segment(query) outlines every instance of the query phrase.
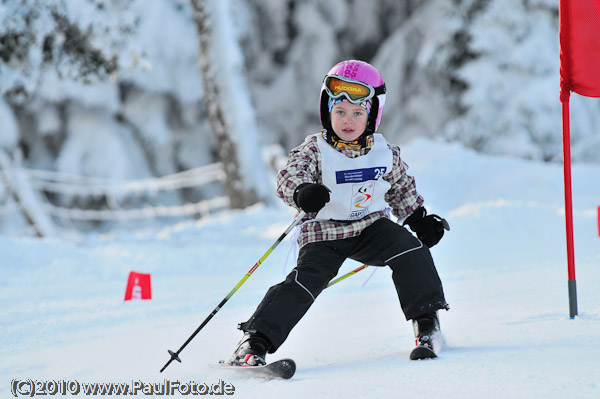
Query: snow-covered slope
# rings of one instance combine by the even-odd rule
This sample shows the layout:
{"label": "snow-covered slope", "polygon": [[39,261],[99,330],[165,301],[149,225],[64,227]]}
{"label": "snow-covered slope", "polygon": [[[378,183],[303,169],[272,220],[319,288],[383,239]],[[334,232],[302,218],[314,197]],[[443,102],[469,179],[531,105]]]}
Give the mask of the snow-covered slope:
{"label": "snow-covered slope", "polygon": [[[568,313],[562,174],[560,166],[504,157],[485,157],[458,146],[419,139],[403,147],[403,154],[431,211],[447,217],[453,230],[432,250],[452,309],[439,315],[447,344],[437,360],[414,362],[407,360],[413,341],[411,325],[403,318],[387,268],[378,270],[364,287],[370,268],[326,290],[273,358],[292,357],[298,362],[298,373],[289,381],[266,381],[241,377],[207,366],[229,356],[240,336],[235,325],[249,316],[268,287],[282,279],[289,242],[282,243],[180,355],[183,363],[172,363],[162,375],[159,370],[169,358],[167,350],[179,347],[292,221],[286,209],[257,207],[152,231],[91,236],[76,244],[58,239],[0,238],[0,359],[0,396],[9,396],[13,379],[75,380],[82,382],[189,381],[212,384],[222,380],[235,386],[235,398],[328,398],[341,397],[390,398],[407,397],[480,398],[596,398],[600,393],[600,290],[600,240],[597,229],[597,207],[600,203],[599,166],[574,165],[575,241],[580,316],[570,321]],[[128,273],[133,270],[152,274],[153,300],[122,302]],[[356,264],[349,262],[341,270],[348,271]]]}

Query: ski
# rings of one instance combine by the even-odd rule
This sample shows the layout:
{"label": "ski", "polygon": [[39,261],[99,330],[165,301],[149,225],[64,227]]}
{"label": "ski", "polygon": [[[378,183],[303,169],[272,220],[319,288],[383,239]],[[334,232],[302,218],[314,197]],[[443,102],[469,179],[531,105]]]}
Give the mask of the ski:
{"label": "ski", "polygon": [[415,360],[432,359],[437,357],[436,353],[430,348],[426,346],[418,346],[412,350],[409,356],[410,360]]}
{"label": "ski", "polygon": [[290,379],[294,374],[296,370],[296,364],[292,359],[286,358],[271,362],[265,365],[258,366],[238,365],[232,364],[222,360],[215,367],[228,370],[232,370],[253,377],[265,378],[272,379],[276,378],[285,379]]}

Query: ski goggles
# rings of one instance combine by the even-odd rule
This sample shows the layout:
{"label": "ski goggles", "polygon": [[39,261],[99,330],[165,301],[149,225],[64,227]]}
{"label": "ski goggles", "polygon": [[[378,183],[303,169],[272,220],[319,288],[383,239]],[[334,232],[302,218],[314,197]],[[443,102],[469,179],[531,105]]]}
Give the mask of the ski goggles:
{"label": "ski goggles", "polygon": [[364,101],[372,99],[375,95],[385,94],[386,91],[385,84],[377,87],[349,78],[333,75],[327,75],[324,79],[324,86],[327,93],[331,98],[336,99],[345,96],[351,103],[358,104]]}

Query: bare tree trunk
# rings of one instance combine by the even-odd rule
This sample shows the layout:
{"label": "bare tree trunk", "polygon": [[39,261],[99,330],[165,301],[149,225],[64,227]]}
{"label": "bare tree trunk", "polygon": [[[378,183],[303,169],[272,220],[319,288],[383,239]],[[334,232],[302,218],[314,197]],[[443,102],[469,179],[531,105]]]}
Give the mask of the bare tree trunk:
{"label": "bare tree trunk", "polygon": [[[19,190],[18,184],[11,179],[11,175],[15,174],[9,158],[2,152],[0,152],[0,178],[6,191],[12,198],[15,203],[18,207],[26,221],[33,230],[36,237],[42,238],[51,235],[52,231],[44,231],[49,229],[44,229],[40,219],[40,213],[28,207],[36,205],[27,202],[22,196],[21,190]],[[46,222],[46,226],[49,226],[49,218]]]}
{"label": "bare tree trunk", "polygon": [[228,133],[228,128],[218,87],[215,81],[211,63],[211,45],[210,41],[211,29],[209,18],[206,9],[206,0],[190,0],[194,13],[194,20],[198,34],[199,46],[199,63],[202,75],[204,90],[204,100],[207,106],[208,116],[212,131],[215,137],[219,161],[223,164],[226,176],[225,188],[226,194],[230,199],[231,207],[237,209],[246,207],[258,201],[258,195],[251,189],[247,189],[241,176],[236,146]]}
{"label": "bare tree trunk", "polygon": [[19,208],[22,214],[26,221],[32,229],[36,237],[41,238],[45,237],[45,236],[40,229],[38,229],[37,225],[34,220],[34,219],[27,209],[23,204],[19,196],[17,191],[12,189],[8,180],[2,173],[3,180],[2,178],[5,188],[12,198],[15,203]]}

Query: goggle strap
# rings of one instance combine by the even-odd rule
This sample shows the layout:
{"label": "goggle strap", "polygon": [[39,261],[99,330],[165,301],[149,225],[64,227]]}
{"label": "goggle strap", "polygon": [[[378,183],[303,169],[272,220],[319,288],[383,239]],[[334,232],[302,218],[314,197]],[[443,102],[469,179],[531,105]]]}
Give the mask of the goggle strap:
{"label": "goggle strap", "polygon": [[383,94],[387,93],[386,92],[386,85],[384,84],[380,86],[374,88],[375,94],[375,96]]}

